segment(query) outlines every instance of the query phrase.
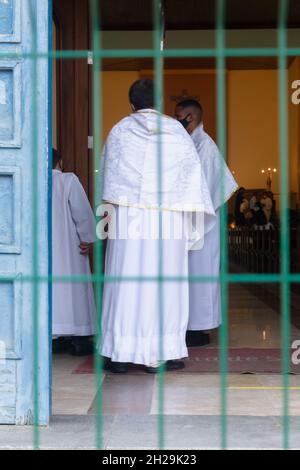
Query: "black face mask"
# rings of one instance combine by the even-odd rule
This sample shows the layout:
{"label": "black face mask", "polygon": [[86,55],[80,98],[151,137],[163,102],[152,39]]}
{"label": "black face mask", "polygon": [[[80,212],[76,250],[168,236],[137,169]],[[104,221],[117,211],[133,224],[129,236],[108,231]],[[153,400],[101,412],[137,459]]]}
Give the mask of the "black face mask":
{"label": "black face mask", "polygon": [[191,115],[189,114],[183,119],[177,121],[180,122],[185,129],[187,129],[187,128],[190,123],[191,122],[186,119]]}

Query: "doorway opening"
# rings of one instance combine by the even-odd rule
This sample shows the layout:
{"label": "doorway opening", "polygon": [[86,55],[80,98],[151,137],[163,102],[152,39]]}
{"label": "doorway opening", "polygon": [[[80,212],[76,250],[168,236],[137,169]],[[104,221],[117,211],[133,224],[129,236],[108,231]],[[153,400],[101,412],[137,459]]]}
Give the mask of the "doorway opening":
{"label": "doorway opening", "polygon": [[[136,80],[143,77],[153,77],[153,60],[145,58],[138,59],[111,58],[103,60],[101,102],[94,104],[92,93],[92,65],[85,59],[66,59],[55,61],[53,68],[53,146],[59,150],[63,158],[65,172],[74,172],[81,182],[92,205],[94,200],[93,133],[93,106],[100,106],[103,118],[103,141],[116,123],[130,112],[128,97],[129,86]],[[279,147],[274,135],[278,130],[277,80],[278,71],[276,58],[229,58],[226,63],[227,143],[228,163],[238,182],[247,188],[247,200],[255,192],[265,192],[266,181],[262,169],[279,168]],[[236,284],[229,287],[229,354],[231,361],[230,372],[238,374],[244,373],[279,374],[281,370],[281,329],[279,285]],[[173,115],[176,103],[184,98],[195,98],[203,104],[205,128],[215,141],[217,137],[216,63],[213,58],[167,58],[164,64],[164,104],[166,114]],[[53,356],[53,414],[95,414],[97,395],[92,358],[75,358],[66,353]],[[234,198],[228,202],[229,257],[231,273],[277,273],[279,268],[278,232],[267,233],[263,238],[253,231],[237,232],[234,220]],[[155,379],[141,376],[135,371],[124,379],[105,374],[103,386],[103,406],[105,414],[149,414],[157,412],[157,392]],[[66,2],[54,1],[53,48],[64,50],[91,50],[91,29],[88,2]],[[211,333],[210,344],[205,348],[191,350],[187,372],[200,374],[194,379],[200,388],[203,384],[201,373],[211,374],[214,378],[206,378],[207,382],[216,380],[219,371],[218,354],[218,332]],[[142,36],[134,28],[128,31],[108,30],[103,32],[105,48],[113,49],[121,36],[124,48]],[[183,39],[193,45],[196,32],[187,30],[170,31],[170,43],[179,48]],[[297,288],[293,293],[295,308],[291,325],[292,338],[300,338],[299,309]],[[188,406],[183,395],[189,387],[180,385],[181,378],[179,373],[177,385],[181,394],[180,412],[186,415]],[[300,70],[299,58],[290,58],[289,75],[294,78]],[[273,184],[277,213],[280,205],[279,178],[273,175]],[[298,207],[298,181],[291,194],[291,209],[296,211]],[[215,411],[219,409],[219,393],[212,404]],[[176,391],[170,380],[167,385],[170,396]],[[296,128],[294,123],[290,134],[296,139]],[[297,226],[293,237],[299,242]],[[171,414],[172,400],[166,406]],[[291,109],[291,118],[297,120],[293,113],[295,109]],[[245,414],[251,411],[245,406]]]}

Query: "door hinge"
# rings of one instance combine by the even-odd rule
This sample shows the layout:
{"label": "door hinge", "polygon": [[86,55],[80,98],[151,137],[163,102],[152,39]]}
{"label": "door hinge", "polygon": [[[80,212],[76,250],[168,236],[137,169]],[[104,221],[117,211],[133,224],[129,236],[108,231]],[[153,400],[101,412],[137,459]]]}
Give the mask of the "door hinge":
{"label": "door hinge", "polygon": [[88,136],[88,148],[89,150],[94,148],[94,140],[93,136]]}
{"label": "door hinge", "polygon": [[88,56],[87,61],[88,65],[92,65],[94,64],[93,51],[88,51]]}

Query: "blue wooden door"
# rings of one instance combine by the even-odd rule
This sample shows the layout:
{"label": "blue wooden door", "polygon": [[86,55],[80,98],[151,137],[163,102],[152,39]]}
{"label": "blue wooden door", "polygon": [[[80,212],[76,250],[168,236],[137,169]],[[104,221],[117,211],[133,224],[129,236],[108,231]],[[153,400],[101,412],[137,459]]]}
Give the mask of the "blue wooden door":
{"label": "blue wooden door", "polygon": [[[47,57],[38,59],[36,70],[31,55],[34,45],[33,39],[36,33],[39,52],[48,52],[48,0],[0,0],[0,261],[0,423],[13,424],[29,424],[33,423],[35,373],[39,376],[38,398],[39,420],[41,424],[47,424],[49,417],[48,312],[48,293],[47,282],[40,282],[35,292],[30,278],[33,274],[46,277],[48,268],[47,228],[48,92],[48,64]],[[35,313],[38,319],[37,330],[39,340],[38,359],[38,367],[34,368],[33,353],[34,336],[33,331],[33,320]],[[33,213],[34,203],[38,223],[36,227],[37,239],[33,236]],[[34,298],[39,299],[34,311]],[[33,168],[35,164],[37,171],[34,178]],[[35,137],[35,126],[39,132]],[[34,258],[36,269],[33,273]]]}

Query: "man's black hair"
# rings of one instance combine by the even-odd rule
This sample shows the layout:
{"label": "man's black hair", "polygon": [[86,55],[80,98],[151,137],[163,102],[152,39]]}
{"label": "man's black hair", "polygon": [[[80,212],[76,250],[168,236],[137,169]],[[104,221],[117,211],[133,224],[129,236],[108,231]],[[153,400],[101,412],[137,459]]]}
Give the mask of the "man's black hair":
{"label": "man's black hair", "polygon": [[52,149],[52,169],[55,169],[57,166],[58,162],[62,159],[60,154],[56,149]]}
{"label": "man's black hair", "polygon": [[144,78],[146,79],[141,79],[134,82],[130,88],[129,93],[129,101],[134,107],[136,111],[143,109],[150,108],[154,108],[154,85],[153,80]]}
{"label": "man's black hair", "polygon": [[181,101],[175,105],[184,109],[188,108],[192,108],[197,114],[199,118],[199,122],[203,120],[203,110],[202,106],[197,100],[193,99],[186,99]]}

